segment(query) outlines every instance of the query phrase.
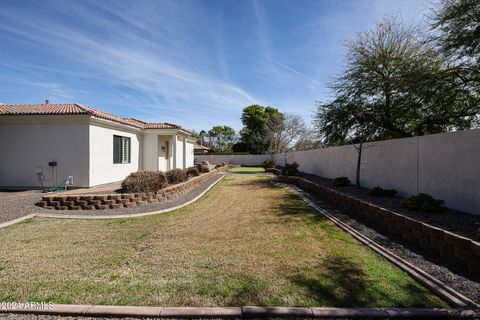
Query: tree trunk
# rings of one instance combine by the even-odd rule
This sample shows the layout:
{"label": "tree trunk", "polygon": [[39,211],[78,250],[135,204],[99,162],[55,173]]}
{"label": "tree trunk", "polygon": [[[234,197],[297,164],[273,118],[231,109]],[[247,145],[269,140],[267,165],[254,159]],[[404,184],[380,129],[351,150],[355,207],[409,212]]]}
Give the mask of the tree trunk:
{"label": "tree trunk", "polygon": [[362,150],[363,146],[363,142],[360,142],[359,146],[357,149],[357,159],[356,178],[356,187],[358,188],[362,187],[360,185],[360,180],[361,164]]}

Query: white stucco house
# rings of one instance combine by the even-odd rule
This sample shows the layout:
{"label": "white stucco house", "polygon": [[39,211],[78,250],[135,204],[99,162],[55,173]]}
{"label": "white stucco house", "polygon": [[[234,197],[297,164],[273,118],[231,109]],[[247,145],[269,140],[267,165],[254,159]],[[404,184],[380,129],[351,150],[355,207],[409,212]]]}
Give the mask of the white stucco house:
{"label": "white stucco house", "polygon": [[189,131],[176,124],[164,123],[148,123],[132,118],[121,118],[93,108],[78,104],[49,104],[47,100],[44,104],[30,104],[0,105],[0,187],[36,188],[61,185],[71,176],[76,187],[92,187],[120,181],[132,172],[140,170],[159,170],[164,171],[174,168],[184,168],[193,166],[194,158],[194,142]]}

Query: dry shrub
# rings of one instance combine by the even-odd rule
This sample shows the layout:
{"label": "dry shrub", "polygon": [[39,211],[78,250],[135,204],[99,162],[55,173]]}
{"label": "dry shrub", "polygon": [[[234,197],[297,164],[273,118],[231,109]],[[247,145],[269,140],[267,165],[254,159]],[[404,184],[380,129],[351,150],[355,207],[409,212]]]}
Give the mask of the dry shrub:
{"label": "dry shrub", "polygon": [[188,177],[192,177],[199,176],[200,174],[200,173],[197,167],[190,167],[186,169],[186,173]]}
{"label": "dry shrub", "polygon": [[209,166],[206,164],[202,163],[197,165],[197,169],[198,169],[200,173],[206,173],[210,172]]}
{"label": "dry shrub", "polygon": [[162,172],[158,171],[138,171],[130,174],[122,183],[122,189],[127,192],[132,192],[136,193],[143,192],[155,192],[168,186],[166,175]]}
{"label": "dry shrub", "polygon": [[175,184],[187,181],[188,178],[186,172],[182,169],[171,169],[165,173],[169,184]]}

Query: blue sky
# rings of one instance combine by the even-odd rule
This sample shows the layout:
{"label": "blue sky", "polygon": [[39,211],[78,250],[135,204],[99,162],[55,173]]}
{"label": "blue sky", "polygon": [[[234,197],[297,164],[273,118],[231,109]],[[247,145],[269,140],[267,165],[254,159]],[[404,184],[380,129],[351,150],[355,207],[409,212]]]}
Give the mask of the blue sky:
{"label": "blue sky", "polygon": [[343,43],[356,33],[373,27],[378,20],[387,15],[398,14],[404,22],[423,22],[429,4],[424,0],[289,0],[176,0],[168,1],[48,0],[36,1],[0,0],[0,103],[41,103],[47,98],[53,103],[81,103],[124,117],[134,117],[149,121],[174,122],[195,130],[208,129],[215,125],[229,125],[237,130],[241,128],[240,117],[242,108],[253,103],[277,107],[282,111],[300,114],[309,122],[316,101],[328,100],[330,93],[328,86],[334,76],[342,70],[344,59]]}

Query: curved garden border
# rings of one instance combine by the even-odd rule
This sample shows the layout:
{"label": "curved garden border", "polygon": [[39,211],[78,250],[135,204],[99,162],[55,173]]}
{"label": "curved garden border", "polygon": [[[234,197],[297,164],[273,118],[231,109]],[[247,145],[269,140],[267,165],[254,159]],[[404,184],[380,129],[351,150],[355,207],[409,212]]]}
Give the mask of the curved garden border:
{"label": "curved garden border", "polygon": [[184,207],[200,199],[204,195],[225,177],[225,174],[222,173],[220,177],[216,180],[201,193],[194,198],[180,205],[165,209],[155,211],[140,213],[133,214],[113,215],[84,215],[74,214],[36,213],[32,214],[0,224],[0,228],[2,228],[36,217],[58,218],[73,219],[86,219],[97,220],[112,219],[131,218],[147,216],[159,214],[168,212],[176,210]]}
{"label": "curved garden border", "polygon": [[69,210],[99,210],[125,208],[134,207],[152,203],[164,202],[178,197],[188,192],[207,181],[218,173],[227,170],[227,166],[223,166],[201,175],[190,179],[184,182],[173,185],[155,192],[130,193],[118,194],[120,193],[100,194],[79,194],[75,195],[63,194],[47,195],[42,197],[42,200],[38,201],[35,205],[46,209]]}

